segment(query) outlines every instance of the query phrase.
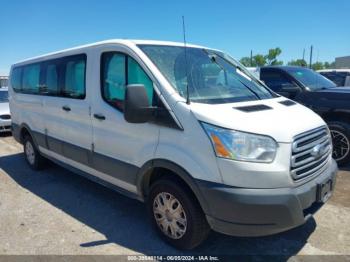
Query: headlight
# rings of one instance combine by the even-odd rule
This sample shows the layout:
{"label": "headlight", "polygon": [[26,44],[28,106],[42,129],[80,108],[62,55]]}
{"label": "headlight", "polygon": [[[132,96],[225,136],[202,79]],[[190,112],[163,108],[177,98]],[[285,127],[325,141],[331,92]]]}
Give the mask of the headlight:
{"label": "headlight", "polygon": [[242,132],[218,127],[205,123],[201,123],[204,129],[208,135],[211,141],[217,156],[241,161],[260,162],[268,163],[273,161],[275,157],[277,148],[277,143],[271,137]]}

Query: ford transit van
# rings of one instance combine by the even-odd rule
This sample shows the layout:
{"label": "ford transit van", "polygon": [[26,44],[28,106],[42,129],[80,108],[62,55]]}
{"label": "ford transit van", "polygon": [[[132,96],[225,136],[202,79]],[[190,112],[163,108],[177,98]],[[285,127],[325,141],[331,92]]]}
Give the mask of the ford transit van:
{"label": "ford transit van", "polygon": [[147,204],[151,222],[161,237],[176,247],[188,249],[196,247],[206,238],[211,230],[234,236],[260,236],[278,233],[304,224],[322,204],[328,200],[334,190],[337,168],[332,156],[332,144],[329,131],[324,121],[308,108],[274,93],[226,53],[205,47],[170,42],[125,40],[110,40],[45,55],[14,64],[11,69],[10,86],[10,104],[14,138],[24,145],[25,158],[31,168],[40,169],[48,159]]}

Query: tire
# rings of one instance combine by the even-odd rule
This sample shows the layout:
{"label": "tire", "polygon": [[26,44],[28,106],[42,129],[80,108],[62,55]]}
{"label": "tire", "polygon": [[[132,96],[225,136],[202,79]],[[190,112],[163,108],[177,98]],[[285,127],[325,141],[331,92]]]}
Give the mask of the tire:
{"label": "tire", "polygon": [[332,139],[333,145],[333,157],[337,162],[339,166],[341,166],[350,162],[350,125],[344,122],[337,121],[335,122],[329,122],[328,125],[331,132]]}
{"label": "tire", "polygon": [[[207,237],[210,231],[210,229],[205,216],[201,208],[191,192],[180,182],[174,179],[166,178],[162,178],[155,182],[151,187],[149,196],[147,200],[147,205],[152,224],[163,240],[175,247],[179,249],[193,249],[202,243]],[[166,209],[162,216],[160,211],[163,207]],[[167,208],[166,203],[171,203],[172,205]],[[158,217],[160,222],[158,224],[156,217]],[[175,212],[168,212],[172,210],[178,210]],[[161,229],[166,227],[167,227],[167,230]],[[165,200],[163,202],[163,206],[161,199]],[[179,230],[170,230],[175,228]]]}
{"label": "tire", "polygon": [[32,139],[31,136],[28,135],[24,137],[23,143],[24,155],[27,162],[31,169],[36,170],[40,170],[44,168],[45,164],[45,158],[41,156]]}

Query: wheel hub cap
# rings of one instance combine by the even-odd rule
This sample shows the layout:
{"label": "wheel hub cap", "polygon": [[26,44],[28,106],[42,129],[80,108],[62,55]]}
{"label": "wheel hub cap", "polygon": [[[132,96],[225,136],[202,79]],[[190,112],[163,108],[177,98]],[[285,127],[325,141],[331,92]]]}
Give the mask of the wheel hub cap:
{"label": "wheel hub cap", "polygon": [[32,145],[28,140],[25,147],[25,151],[27,159],[30,164],[34,164],[35,160],[35,156],[34,149]]}
{"label": "wheel hub cap", "polygon": [[172,194],[166,192],[162,192],[157,195],[154,200],[153,205],[153,211],[156,222],[158,226],[164,234],[171,238],[175,239],[179,239],[186,233],[187,225],[187,220],[185,212],[179,200],[175,198]]}

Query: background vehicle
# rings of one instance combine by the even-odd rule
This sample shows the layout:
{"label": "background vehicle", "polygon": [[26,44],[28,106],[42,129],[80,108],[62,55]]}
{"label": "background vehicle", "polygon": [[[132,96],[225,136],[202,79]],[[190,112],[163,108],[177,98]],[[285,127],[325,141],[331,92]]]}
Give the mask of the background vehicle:
{"label": "background vehicle", "polygon": [[6,76],[0,76],[0,88],[4,88],[6,87],[7,89],[8,85],[8,77]]}
{"label": "background vehicle", "polygon": [[11,119],[9,106],[8,95],[8,89],[6,88],[0,88],[0,132],[7,132],[11,131]]}
{"label": "background vehicle", "polygon": [[317,72],[335,83],[338,87],[342,87],[345,86],[350,87],[350,69],[325,69],[323,70],[318,70]]}
{"label": "background vehicle", "polygon": [[341,165],[350,162],[350,88],[342,87],[338,87],[332,82],[323,76],[307,68],[286,66],[272,66],[270,67],[262,67],[260,70],[260,79],[273,90],[281,95],[292,99],[310,108],[320,115],[327,123],[331,131],[333,142],[333,158]]}
{"label": "background vehicle", "polygon": [[162,238],[178,248],[192,248],[200,244],[207,236],[211,229],[225,234],[243,236],[254,236],[274,234],[301,225],[310,218],[315,210],[328,200],[334,187],[337,167],[331,156],[331,140],[329,131],[324,121],[309,109],[301,105],[287,106],[285,98],[276,95],[225,53],[203,47],[170,42],[127,40],[110,40],[46,55],[17,63],[11,68],[10,95],[10,105],[13,123],[13,136],[23,144],[25,158],[31,168],[36,169],[42,168],[45,158],[50,158],[57,163],[113,188],[131,197],[146,202],[152,223]]}

